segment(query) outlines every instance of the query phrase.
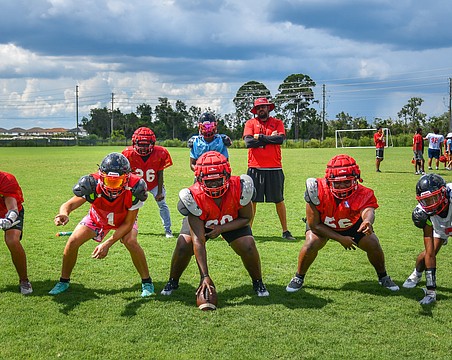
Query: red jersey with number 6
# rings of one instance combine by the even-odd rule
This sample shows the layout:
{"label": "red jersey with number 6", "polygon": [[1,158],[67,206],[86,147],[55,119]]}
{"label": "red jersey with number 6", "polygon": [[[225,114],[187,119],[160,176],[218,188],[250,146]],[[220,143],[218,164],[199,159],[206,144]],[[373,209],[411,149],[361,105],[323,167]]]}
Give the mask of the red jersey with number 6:
{"label": "red jersey with number 6", "polygon": [[165,169],[173,164],[172,159],[167,149],[161,146],[155,145],[149,157],[141,156],[135,152],[132,146],[130,146],[123,150],[122,153],[129,161],[133,172],[143,178],[146,182],[148,190],[151,190],[158,185],[157,172]]}
{"label": "red jersey with number 6", "polygon": [[197,182],[190,187],[189,188],[198,207],[203,211],[199,218],[205,222],[205,227],[209,227],[211,225],[219,225],[230,222],[238,217],[238,212],[243,206],[240,205],[241,191],[241,183],[240,176],[232,176],[229,180],[229,187],[228,189],[221,198],[222,200],[220,206],[218,206],[211,197],[207,196],[201,188],[199,183]]}
{"label": "red jersey with number 6", "polygon": [[362,210],[369,207],[376,209],[378,207],[377,200],[372,190],[359,184],[357,190],[354,191],[351,196],[343,200],[339,200],[333,195],[326,182],[326,178],[317,178],[318,188],[318,196],[321,203],[316,207],[320,214],[321,220],[323,223],[336,231],[344,231],[351,227],[360,219]]}

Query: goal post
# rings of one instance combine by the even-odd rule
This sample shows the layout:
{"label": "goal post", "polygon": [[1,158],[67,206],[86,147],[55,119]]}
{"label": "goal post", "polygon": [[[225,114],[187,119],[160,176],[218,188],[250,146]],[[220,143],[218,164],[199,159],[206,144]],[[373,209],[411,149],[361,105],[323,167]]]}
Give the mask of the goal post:
{"label": "goal post", "polygon": [[[335,136],[336,148],[375,148],[373,137],[377,129],[369,128],[371,129],[351,129],[335,130]],[[386,148],[390,146],[393,147],[393,142],[391,133],[389,128],[382,128],[384,133],[385,145]]]}

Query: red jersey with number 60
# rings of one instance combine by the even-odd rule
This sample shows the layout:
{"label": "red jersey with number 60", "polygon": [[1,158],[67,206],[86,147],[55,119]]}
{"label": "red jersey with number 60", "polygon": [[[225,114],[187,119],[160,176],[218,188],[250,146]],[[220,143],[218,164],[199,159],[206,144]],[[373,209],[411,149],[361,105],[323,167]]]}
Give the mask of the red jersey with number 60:
{"label": "red jersey with number 60", "polygon": [[[140,201],[135,205],[133,205],[133,198],[131,188],[141,179],[138,175],[131,174],[129,179],[128,186],[119,196],[112,200],[107,199],[103,196],[97,196],[91,204],[89,212],[90,217],[97,225],[105,230],[116,229],[124,222],[129,210],[135,210],[141,207],[144,203]],[[99,182],[96,189],[96,194],[103,194]],[[100,177],[98,173],[91,174],[95,179],[99,181]]]}
{"label": "red jersey with number 60", "polygon": [[4,172],[0,172],[0,217],[4,217],[8,210],[5,204],[5,197],[10,197],[15,198],[17,203],[18,209],[20,212],[22,209],[22,204],[24,201],[22,191],[14,175]]}
{"label": "red jersey with number 60", "polygon": [[165,169],[173,164],[172,159],[167,149],[161,146],[155,145],[152,152],[147,159],[141,156],[134,151],[133,146],[129,146],[121,152],[129,161],[131,166],[132,172],[142,177],[146,182],[148,190],[151,190],[158,185],[157,172]]}
{"label": "red jersey with number 60", "polygon": [[323,223],[336,231],[344,231],[351,227],[360,219],[362,210],[369,207],[376,209],[378,207],[377,200],[372,190],[359,184],[357,190],[353,192],[351,196],[345,199],[340,201],[333,195],[328,186],[325,178],[317,178],[318,188],[318,196],[321,203],[316,207],[320,214],[321,220]]}
{"label": "red jersey with number 60", "polygon": [[232,176],[229,180],[229,188],[221,198],[222,200],[220,206],[217,206],[213,199],[205,194],[201,188],[199,183],[197,182],[189,188],[198,207],[202,210],[202,213],[199,218],[205,222],[205,227],[209,227],[211,225],[219,225],[230,222],[238,217],[238,212],[243,206],[240,205],[241,191],[241,181],[239,176]]}

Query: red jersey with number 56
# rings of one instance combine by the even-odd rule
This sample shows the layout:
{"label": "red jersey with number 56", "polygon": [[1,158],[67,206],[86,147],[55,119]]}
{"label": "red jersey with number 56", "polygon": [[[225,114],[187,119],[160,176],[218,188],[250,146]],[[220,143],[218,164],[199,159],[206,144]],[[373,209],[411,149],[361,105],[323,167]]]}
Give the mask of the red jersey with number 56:
{"label": "red jersey with number 56", "polygon": [[[134,210],[138,209],[144,205],[143,201],[138,201],[134,206],[131,188],[141,179],[138,175],[131,174],[129,179],[128,186],[117,198],[110,200],[102,196],[97,196],[91,204],[89,212],[90,217],[97,225],[105,230],[116,229],[124,222],[129,210]],[[96,189],[96,194],[102,194],[102,190],[99,183]],[[100,177],[97,172],[93,174],[91,174],[98,182]]]}
{"label": "red jersey with number 56", "polygon": [[348,198],[340,201],[332,194],[326,182],[326,178],[317,178],[318,188],[318,196],[321,203],[316,207],[320,214],[321,220],[323,223],[336,231],[344,231],[351,227],[360,219],[362,210],[369,207],[376,209],[378,207],[377,200],[372,190],[359,184],[357,190]]}
{"label": "red jersey with number 56", "polygon": [[18,209],[20,212],[22,209],[22,204],[24,201],[22,191],[14,175],[4,172],[0,172],[0,217],[4,217],[8,210],[5,204],[5,197],[10,197],[15,198],[17,203]]}
{"label": "red jersey with number 56", "polygon": [[155,145],[151,153],[147,158],[146,156],[142,157],[133,150],[133,146],[129,146],[121,152],[129,161],[131,166],[132,172],[142,177],[146,182],[148,190],[151,190],[158,185],[157,172],[165,169],[173,164],[172,159],[167,149],[161,146]]}
{"label": "red jersey with number 56", "polygon": [[206,195],[201,188],[199,183],[197,182],[190,187],[189,188],[198,207],[202,210],[202,213],[199,218],[205,222],[205,227],[209,227],[211,225],[220,225],[231,221],[237,218],[239,210],[243,207],[240,203],[241,193],[241,181],[239,176],[231,176],[228,190],[224,193],[223,197],[219,208],[212,198]]}

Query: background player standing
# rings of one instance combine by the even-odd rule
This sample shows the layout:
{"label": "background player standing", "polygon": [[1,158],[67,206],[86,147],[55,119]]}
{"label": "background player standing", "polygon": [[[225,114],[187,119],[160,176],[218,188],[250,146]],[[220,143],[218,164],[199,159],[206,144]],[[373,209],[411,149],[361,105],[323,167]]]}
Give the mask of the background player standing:
{"label": "background player standing", "polygon": [[166,238],[172,238],[171,222],[170,211],[165,199],[166,195],[166,190],[164,186],[164,170],[172,165],[172,159],[167,149],[161,146],[155,145],[156,137],[153,131],[146,127],[141,127],[134,131],[132,138],[132,146],[127,147],[122,153],[129,160],[132,171],[143,178],[146,182],[148,191],[152,194],[159,208],[160,216],[164,229]]}
{"label": "background player standing", "polygon": [[381,126],[377,126],[377,131],[374,135],[374,141],[376,149],[376,171],[381,173],[380,168],[380,164],[384,159],[384,154],[385,142],[383,130]]}
{"label": "background player standing", "polygon": [[192,171],[195,171],[196,160],[203,154],[208,151],[216,151],[220,153],[228,159],[229,157],[228,152],[228,148],[232,143],[231,139],[226,134],[217,134],[217,122],[215,116],[209,112],[205,112],[200,116],[198,121],[199,135],[194,135],[189,139],[187,144],[190,149],[190,167]]}

